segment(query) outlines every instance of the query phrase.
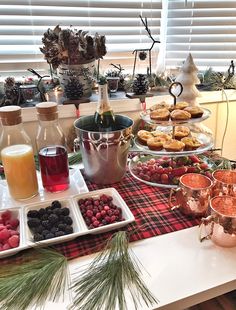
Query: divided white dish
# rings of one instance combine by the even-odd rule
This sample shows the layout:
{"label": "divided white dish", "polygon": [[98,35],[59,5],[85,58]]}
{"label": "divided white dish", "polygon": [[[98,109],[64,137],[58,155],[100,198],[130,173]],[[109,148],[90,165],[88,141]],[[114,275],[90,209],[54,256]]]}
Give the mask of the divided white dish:
{"label": "divided white dish", "polygon": [[[84,224],[87,229],[87,234],[97,234],[102,233],[123,227],[132,222],[136,220],[135,219],[132,213],[123,199],[115,188],[106,188],[104,189],[98,190],[79,195],[73,196],[73,200],[75,205],[77,214],[79,221],[83,221],[83,226]],[[79,199],[92,198],[97,199],[103,194],[113,197],[113,202],[116,206],[121,208],[122,212],[122,216],[125,220],[118,222],[91,229],[88,229],[88,228],[84,220],[79,207],[78,202]]]}
{"label": "divided white dish", "polygon": [[[19,221],[19,225],[17,229],[16,229],[19,233],[20,242],[18,247],[3,251],[0,252],[0,258],[2,258],[13,255],[21,251],[22,250],[27,248],[27,245],[25,241],[25,227],[23,217],[23,213],[21,208],[13,208],[10,210],[12,213],[12,217],[13,219],[17,218]],[[0,215],[5,211],[4,209],[0,211]]]}
{"label": "divided white dish", "polygon": [[[95,191],[84,193],[81,193],[81,190],[85,192],[87,188],[85,182],[80,180],[80,184],[84,183],[86,187],[80,187],[80,190],[76,189],[77,184],[71,192],[66,191],[59,193],[51,194],[50,199],[45,194],[43,202],[41,196],[39,195],[35,198],[36,202],[31,200],[27,201],[16,202],[18,206],[17,208],[13,203],[13,199],[9,198],[9,194],[6,186],[2,186],[2,193],[5,200],[0,200],[0,213],[8,209],[13,213],[13,217],[17,217],[20,222],[19,226],[20,236],[20,243],[18,247],[0,252],[0,259],[9,256],[13,255],[27,248],[41,246],[46,246],[59,243],[66,242],[80,236],[88,234],[97,234],[102,233],[123,227],[136,220],[125,202],[119,194],[114,188],[107,188]],[[70,216],[73,221],[73,233],[66,235],[36,242],[33,241],[33,235],[27,223],[27,214],[29,210],[37,210],[48,207],[54,200],[58,200],[62,205],[62,207],[68,207],[70,210]],[[101,227],[90,229],[87,226],[80,211],[77,201],[81,199],[93,197],[93,198],[97,198],[103,194],[108,195],[113,197],[113,203],[122,209],[122,216],[124,221],[112,223]],[[79,177],[83,178],[79,171]],[[4,181],[0,181],[0,186]]]}
{"label": "divided white dish", "polygon": [[59,200],[62,206],[62,208],[66,207],[69,208],[70,212],[69,216],[70,216],[73,221],[72,227],[74,232],[70,234],[64,236],[56,237],[45,240],[43,240],[39,242],[34,242],[33,239],[33,235],[27,223],[27,215],[28,211],[33,210],[38,210],[41,208],[45,208],[51,205],[51,204],[53,200],[43,202],[34,204],[32,204],[25,206],[24,210],[25,232],[26,242],[30,247],[48,245],[55,244],[68,241],[73,239],[80,235],[84,234],[85,232],[79,221],[77,220],[75,212],[75,209],[71,200],[72,199],[61,199]]}

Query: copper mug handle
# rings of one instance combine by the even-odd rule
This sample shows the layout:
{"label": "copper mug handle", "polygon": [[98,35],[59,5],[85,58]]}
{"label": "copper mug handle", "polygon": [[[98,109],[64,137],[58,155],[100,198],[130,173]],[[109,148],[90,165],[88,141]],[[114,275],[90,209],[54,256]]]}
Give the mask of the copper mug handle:
{"label": "copper mug handle", "polygon": [[179,187],[176,188],[171,188],[171,189],[168,201],[170,208],[170,210],[172,210],[180,208],[180,204],[175,205],[175,204],[172,203],[172,198],[174,193],[178,192],[178,191],[182,189]]}
{"label": "copper mug handle", "polygon": [[[202,242],[205,240],[210,240],[213,234],[214,224],[215,224],[214,220],[214,216],[212,215],[207,216],[209,217],[203,218],[201,219],[201,223],[199,225],[199,241]],[[205,234],[205,236],[202,236],[203,228],[203,227],[206,228],[210,223],[211,225],[210,232]]]}

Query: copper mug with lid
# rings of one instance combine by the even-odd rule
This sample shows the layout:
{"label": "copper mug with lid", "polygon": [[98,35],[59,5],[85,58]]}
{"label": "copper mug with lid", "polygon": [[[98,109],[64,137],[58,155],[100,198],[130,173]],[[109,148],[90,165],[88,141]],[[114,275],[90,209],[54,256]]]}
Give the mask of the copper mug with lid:
{"label": "copper mug with lid", "polygon": [[[169,198],[169,203],[172,210],[178,208],[179,208],[181,212],[187,215],[194,216],[194,217],[201,216],[205,216],[207,211],[209,202],[211,195],[211,191],[212,183],[211,179],[204,175],[196,173],[189,173],[181,176],[179,181],[179,187],[176,189],[172,189]],[[172,197],[175,191],[176,204],[172,204]]]}
{"label": "copper mug with lid", "polygon": [[228,170],[215,170],[212,175],[213,177],[212,197],[217,196],[227,195],[231,196],[236,197],[236,170],[232,170],[226,169]]}
{"label": "copper mug with lid", "polygon": [[[209,215],[201,220],[199,235],[200,242],[201,241],[210,239],[214,244],[224,247],[232,247],[236,246],[236,197],[224,195],[222,196],[218,196],[214,197],[210,200],[210,204]],[[205,236],[202,236],[204,227],[205,229]]]}

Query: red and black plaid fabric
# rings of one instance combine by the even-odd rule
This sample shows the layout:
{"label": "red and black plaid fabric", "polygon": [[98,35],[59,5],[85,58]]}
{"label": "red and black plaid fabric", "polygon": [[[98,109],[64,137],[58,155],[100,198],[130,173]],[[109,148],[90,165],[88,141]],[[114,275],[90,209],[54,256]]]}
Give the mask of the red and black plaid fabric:
{"label": "red and black plaid fabric", "polygon": [[[171,211],[168,204],[169,190],[161,188],[149,186],[136,180],[135,180],[128,171],[126,175],[121,182],[107,186],[95,185],[90,182],[86,182],[90,191],[101,189],[105,187],[114,187],[123,198],[135,217],[135,222],[121,229],[126,230],[130,233],[130,242],[135,241],[188,228],[199,224],[199,220],[189,218],[182,214],[177,210]],[[115,231],[110,232],[97,235],[89,235],[83,236],[71,241],[55,246],[55,248],[64,254],[67,258],[73,258],[93,253],[102,249],[105,245],[106,241]]]}

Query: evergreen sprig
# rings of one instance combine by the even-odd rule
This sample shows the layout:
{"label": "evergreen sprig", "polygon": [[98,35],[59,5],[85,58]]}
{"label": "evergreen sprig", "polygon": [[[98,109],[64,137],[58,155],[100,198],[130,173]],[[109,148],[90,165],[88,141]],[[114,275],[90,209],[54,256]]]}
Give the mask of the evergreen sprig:
{"label": "evergreen sprig", "polygon": [[114,234],[112,238],[108,242],[105,250],[100,253],[84,271],[77,273],[71,288],[75,295],[74,302],[70,309],[77,310],[100,310],[104,309],[108,310],[112,310],[116,309],[123,310],[127,309],[126,298],[125,291],[129,292],[135,308],[136,310],[142,301],[148,306],[158,303],[157,299],[151,293],[141,278],[141,270],[137,261],[133,253],[128,249],[129,245],[128,237],[126,232],[121,231]]}
{"label": "evergreen sprig", "polygon": [[0,310],[24,310],[31,306],[36,306],[41,307],[48,300],[54,301],[57,300],[62,296],[64,296],[65,290],[68,289],[68,278],[67,259],[62,255],[55,251],[47,249],[38,249],[36,250],[32,249],[24,253],[24,261],[15,262],[14,260],[4,264],[4,263],[0,265]]}

